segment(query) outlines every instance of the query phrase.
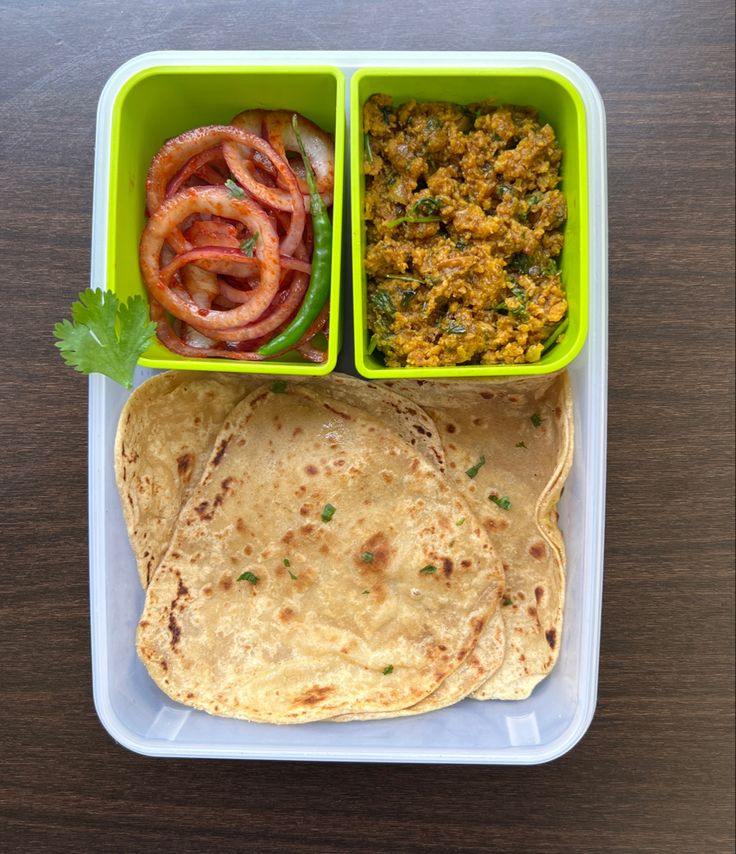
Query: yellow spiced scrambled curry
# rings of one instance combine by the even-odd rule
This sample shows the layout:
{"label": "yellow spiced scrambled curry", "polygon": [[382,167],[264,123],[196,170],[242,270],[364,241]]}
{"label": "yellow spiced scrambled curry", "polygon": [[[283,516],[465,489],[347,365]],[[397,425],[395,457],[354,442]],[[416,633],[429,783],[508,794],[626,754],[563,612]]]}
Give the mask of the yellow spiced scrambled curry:
{"label": "yellow spiced scrambled curry", "polygon": [[567,304],[555,259],[562,249],[567,202],[558,187],[561,153],[550,125],[540,126],[533,109],[483,104],[466,106],[409,101],[395,108],[390,97],[376,94],[364,105],[366,257],[370,350],[379,349],[389,366],[433,366],[469,363],[521,363],[538,361],[564,327]]}

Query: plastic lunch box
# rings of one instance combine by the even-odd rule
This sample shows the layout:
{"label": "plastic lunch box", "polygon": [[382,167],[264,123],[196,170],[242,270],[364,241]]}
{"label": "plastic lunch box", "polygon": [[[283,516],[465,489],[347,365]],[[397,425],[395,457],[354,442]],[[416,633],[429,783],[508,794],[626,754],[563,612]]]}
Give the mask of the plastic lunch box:
{"label": "plastic lunch box", "polygon": [[[449,708],[418,716],[376,721],[337,723],[321,722],[281,727],[214,717],[172,702],[156,687],[135,655],[134,637],[143,599],[117,496],[112,461],[116,422],[128,392],[99,374],[89,379],[89,505],[91,630],[94,700],[100,720],[114,739],[131,750],[152,756],[293,759],[355,761],[532,764],[551,760],[567,752],[585,733],[593,716],[596,699],[601,606],[605,480],[607,355],[607,246],[605,118],[601,98],[592,81],[575,64],[555,55],[530,53],[230,52],[161,52],[135,57],[115,72],[103,90],[99,103],[96,142],[91,278],[94,287],[106,283],[111,261],[107,238],[110,229],[113,107],[117,96],[129,80],[147,69],[228,69],[228,74],[267,69],[336,67],[348,78],[361,68],[418,69],[467,69],[467,75],[489,73],[492,80],[519,74],[562,77],[580,99],[585,126],[587,213],[588,337],[569,368],[575,404],[576,447],[572,469],[558,509],[567,549],[567,595],[560,658],[554,670],[525,701],[511,702],[466,700]],[[348,340],[337,369],[355,373]],[[145,380],[154,371],[139,367],[135,383]]]}

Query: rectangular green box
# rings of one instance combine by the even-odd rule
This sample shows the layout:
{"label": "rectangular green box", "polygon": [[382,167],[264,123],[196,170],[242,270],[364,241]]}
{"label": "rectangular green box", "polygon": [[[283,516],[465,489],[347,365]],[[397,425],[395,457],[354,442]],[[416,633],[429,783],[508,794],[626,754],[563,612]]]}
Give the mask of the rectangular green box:
{"label": "rectangular green box", "polygon": [[[475,69],[405,68],[362,68],[352,76],[350,91],[350,161],[355,361],[358,372],[371,379],[407,378],[447,378],[515,376],[549,373],[564,368],[580,351],[586,338],[588,321],[588,273],[587,147],[585,108],[580,94],[571,82],[558,73],[537,67]],[[374,94],[390,95],[397,105],[411,99],[419,101],[442,101],[464,104],[490,99],[499,105],[531,106],[537,110],[541,122],[551,124],[563,152],[560,187],[567,199],[568,217],[565,229],[565,244],[560,260],[561,277],[567,294],[569,325],[564,338],[537,363],[505,365],[467,365],[424,368],[414,367],[389,368],[385,366],[380,353],[367,353],[366,277],[363,262],[365,252],[363,151],[363,104]]]}
{"label": "rectangular green box", "polygon": [[112,113],[108,225],[107,288],[124,300],[135,294],[147,296],[138,263],[138,243],[145,224],[145,179],[153,157],[166,140],[195,127],[228,123],[233,116],[246,109],[288,109],[303,114],[335,137],[335,170],[329,336],[327,360],[321,364],[307,362],[297,351],[270,360],[258,362],[211,358],[192,358],[175,355],[156,340],[143,354],[138,364],[151,368],[303,375],[322,375],[334,370],[340,346],[340,285],[345,126],[345,78],[338,68],[323,66],[161,66],[147,68],[133,75],[121,87],[115,99]]}

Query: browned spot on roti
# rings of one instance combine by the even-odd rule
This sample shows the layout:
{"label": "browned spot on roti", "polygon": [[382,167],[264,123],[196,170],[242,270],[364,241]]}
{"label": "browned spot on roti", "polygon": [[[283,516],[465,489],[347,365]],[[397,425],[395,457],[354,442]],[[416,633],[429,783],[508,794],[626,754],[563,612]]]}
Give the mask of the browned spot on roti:
{"label": "browned spot on roti", "polygon": [[483,419],[479,417],[473,417],[472,422],[474,426],[478,426],[479,427],[483,425]]}
{"label": "browned spot on roti", "polygon": [[294,538],[294,532],[291,530],[287,530],[287,532],[283,535],[282,540],[283,543],[288,544],[292,542]]}
{"label": "browned spot on roti", "polygon": [[472,561],[468,559],[463,559],[461,562],[461,566],[464,568],[468,568],[472,565]]}
{"label": "browned spot on roti", "polygon": [[[353,560],[362,573],[379,573],[384,571],[387,567],[393,550],[391,548],[388,538],[384,532],[377,532],[363,542],[354,555]],[[362,556],[366,553],[372,554],[372,561],[366,562]]]}
{"label": "browned spot on roti", "polygon": [[223,495],[219,492],[215,497],[213,501],[214,508],[220,506],[223,502]]}
{"label": "browned spot on roti", "polygon": [[480,393],[480,396],[484,399],[489,400],[494,399],[495,395],[494,393],[486,391]]}
{"label": "browned spot on roti", "polygon": [[322,555],[326,555],[325,556],[329,554],[329,549],[327,545],[326,544],[322,544],[319,549],[319,551]]}
{"label": "browned spot on roti", "polygon": [[555,416],[559,419],[562,415],[562,410],[560,406],[556,406],[554,412],[555,412]]}
{"label": "browned spot on roti", "polygon": [[309,515],[311,509],[309,505],[305,504],[299,508],[300,515],[305,516]]}
{"label": "browned spot on roti", "polygon": [[305,467],[305,471],[308,475],[312,475],[313,476],[317,474],[318,474],[318,469],[315,465],[310,464]]}
{"label": "browned spot on roti", "polygon": [[214,592],[211,584],[206,584],[202,589],[202,595],[206,598],[210,598],[213,596]]}
{"label": "browned spot on roti", "polygon": [[228,575],[223,575],[218,582],[218,586],[222,589],[226,591],[232,588],[233,584],[232,578]]}
{"label": "browned spot on roti", "polygon": [[446,429],[448,433],[455,433],[457,428],[454,424],[450,423],[446,424]]}
{"label": "browned spot on roti", "polygon": [[212,465],[215,466],[219,465],[223,456],[232,437],[228,437],[223,439],[220,443],[214,456],[212,461]]}
{"label": "browned spot on roti", "polygon": [[165,672],[168,671],[168,665],[166,660],[165,659],[161,659],[160,664],[161,667]]}
{"label": "browned spot on roti", "polygon": [[253,548],[250,544],[246,544],[243,549],[243,553],[250,556],[253,552]]}
{"label": "browned spot on roti", "polygon": [[300,532],[304,535],[308,535],[312,533],[315,529],[314,524],[308,523],[300,528]]}
{"label": "browned spot on roti", "polygon": [[327,402],[323,402],[323,406],[329,411],[334,413],[340,417],[346,420],[352,420],[352,417],[346,413],[339,410],[333,407],[329,404]]}
{"label": "browned spot on roti", "polygon": [[544,590],[541,586],[537,586],[534,591],[536,600],[538,604],[540,602],[544,594]]}
{"label": "browned spot on roti", "polygon": [[200,516],[200,518],[206,521],[212,519],[213,513],[206,513],[209,506],[209,502],[205,500],[198,505],[194,508],[195,512]]}
{"label": "browned spot on roti", "polygon": [[303,433],[303,428],[299,426],[296,426],[292,432],[292,436],[295,437]]}
{"label": "browned spot on roti", "polygon": [[340,467],[344,465],[345,464],[345,460],[341,458],[334,461],[334,465]]}
{"label": "browned spot on roti", "polygon": [[419,434],[424,436],[430,438],[432,437],[432,433],[425,428],[419,424],[414,424],[413,427]]}
{"label": "browned spot on roti", "polygon": [[448,577],[452,574],[454,568],[453,561],[448,557],[442,557],[442,569],[445,575]]}
{"label": "browned spot on roti", "polygon": [[171,637],[170,645],[175,649],[180,639],[181,631],[172,610],[169,615],[168,626]]}
{"label": "browned spot on roti", "polygon": [[283,607],[279,612],[279,619],[284,623],[288,622],[292,620],[295,614],[294,610],[290,607]]}
{"label": "browned spot on roti", "polygon": [[141,620],[139,626],[140,624],[140,628],[144,629],[148,627],[149,626],[149,622],[144,620]]}
{"label": "browned spot on roti", "polygon": [[177,468],[180,478],[187,484],[191,478],[194,460],[193,455],[189,453],[185,453],[177,458]]}
{"label": "browned spot on roti", "polygon": [[394,475],[391,472],[386,470],[381,472],[382,478],[386,484],[392,483],[394,479]]}
{"label": "browned spot on roti", "polygon": [[530,606],[527,607],[527,612],[529,616],[535,619],[537,618],[537,612],[536,607],[530,605]]}
{"label": "browned spot on roti", "polygon": [[544,558],[546,554],[546,549],[544,543],[540,541],[540,542],[532,544],[529,549],[529,552],[531,556],[538,560],[540,560]]}
{"label": "browned spot on roti", "polygon": [[315,705],[324,701],[334,690],[334,686],[325,686],[313,685],[303,694],[295,699],[292,705],[296,706],[301,705]]}
{"label": "browned spot on roti", "polygon": [[494,519],[489,517],[482,521],[484,528],[490,533],[501,531],[508,527],[508,521],[501,519]]}
{"label": "browned spot on roti", "polygon": [[551,649],[555,649],[556,639],[556,629],[552,628],[545,632],[545,636],[548,643]]}
{"label": "browned spot on roti", "polygon": [[526,598],[524,593],[522,592],[524,591],[518,591],[516,595],[520,600],[525,601]]}
{"label": "browned spot on roti", "polygon": [[228,476],[221,482],[221,488],[226,492],[228,491],[232,483],[233,479],[232,477]]}
{"label": "browned spot on roti", "polygon": [[387,596],[387,587],[383,584],[380,583],[375,585],[372,589],[373,596],[374,600],[377,604],[382,604],[386,600]]}
{"label": "browned spot on roti", "polygon": [[239,517],[238,517],[236,521],[236,528],[239,532],[243,533],[246,531],[246,527],[243,519]]}

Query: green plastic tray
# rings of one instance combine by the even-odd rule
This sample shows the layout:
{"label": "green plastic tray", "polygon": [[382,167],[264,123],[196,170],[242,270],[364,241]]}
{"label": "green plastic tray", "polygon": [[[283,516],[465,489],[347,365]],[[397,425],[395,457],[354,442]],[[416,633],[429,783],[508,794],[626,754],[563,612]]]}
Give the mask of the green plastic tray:
{"label": "green plastic tray", "polygon": [[[553,71],[540,68],[366,68],[359,69],[352,77],[350,89],[350,161],[355,360],[358,373],[373,379],[403,378],[520,376],[553,372],[564,367],[581,351],[587,333],[588,313],[588,266],[587,157],[585,108],[580,94],[571,82]],[[565,244],[560,261],[561,277],[567,293],[569,324],[564,340],[555,346],[537,363],[506,365],[470,365],[424,368],[390,368],[385,366],[380,353],[367,353],[366,280],[363,264],[365,249],[365,231],[363,217],[364,178],[362,170],[363,156],[362,108],[368,97],[378,93],[391,95],[398,104],[410,99],[466,104],[490,98],[497,103],[535,107],[542,122],[548,122],[554,130],[563,152],[561,188],[567,197],[568,217],[565,229]]]}
{"label": "green plastic tray", "polygon": [[156,340],[143,354],[138,364],[151,368],[303,375],[322,375],[334,370],[341,342],[340,313],[340,279],[345,131],[345,77],[340,69],[324,66],[164,66],[147,68],[134,75],[119,89],[112,111],[109,193],[107,287],[123,299],[145,292],[138,265],[138,243],[145,224],[145,180],[152,158],[167,139],[198,126],[226,123],[244,108],[292,109],[304,115],[334,136],[336,154],[333,217],[333,243],[328,358],[322,365],[308,362],[296,351],[273,360],[253,362],[211,358],[193,358],[174,355]]}

